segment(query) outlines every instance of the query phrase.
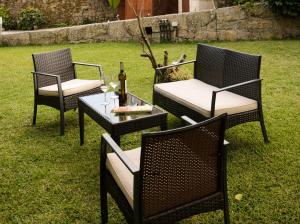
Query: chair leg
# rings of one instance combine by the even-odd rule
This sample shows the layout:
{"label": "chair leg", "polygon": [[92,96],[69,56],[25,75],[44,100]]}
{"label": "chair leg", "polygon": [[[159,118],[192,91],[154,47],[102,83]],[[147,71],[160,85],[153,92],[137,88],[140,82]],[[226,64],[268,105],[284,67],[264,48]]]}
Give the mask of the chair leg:
{"label": "chair leg", "polygon": [[[224,222],[225,224],[229,224],[230,222],[229,207],[228,199],[227,190],[227,179],[225,179],[224,184],[224,191],[223,195],[224,199],[224,211],[223,209],[224,217]],[[226,166],[225,168],[225,177],[226,175]],[[226,159],[226,155],[225,153],[225,157]],[[226,153],[226,150],[225,151]]]}
{"label": "chair leg", "polygon": [[106,161],[107,157],[106,152],[107,154],[106,147],[107,149],[107,144],[103,137],[101,138],[100,155],[100,179],[100,199],[101,217],[101,222],[102,224],[106,224],[108,220],[108,213],[107,196],[106,179],[107,174],[106,167]]}
{"label": "chair leg", "polygon": [[228,206],[225,206],[224,211],[224,222],[225,224],[229,224],[230,222],[229,213]]}
{"label": "chair leg", "polygon": [[34,108],[33,115],[32,125],[35,126],[36,125],[36,121],[37,109],[37,104],[35,100],[34,104]]}
{"label": "chair leg", "polygon": [[226,201],[224,207],[224,212],[223,210],[224,214],[224,222],[225,224],[229,224],[230,222],[230,218],[228,205],[228,201]]}
{"label": "chair leg", "polygon": [[264,122],[264,118],[263,114],[262,105],[260,104],[258,108],[259,108],[259,119],[262,132],[264,140],[265,143],[269,143],[269,140],[267,134],[266,128]]}
{"label": "chair leg", "polygon": [[106,173],[102,172],[100,178],[100,198],[101,216],[101,222],[102,224],[106,224],[108,221],[108,214],[107,197],[107,193],[105,181],[105,174]]}
{"label": "chair leg", "polygon": [[65,123],[64,120],[64,108],[60,108],[60,135],[63,136],[64,134]]}
{"label": "chair leg", "polygon": [[263,116],[261,115],[260,119],[260,123],[263,136],[264,140],[265,143],[269,143],[269,140],[267,134],[266,128],[264,122]]}

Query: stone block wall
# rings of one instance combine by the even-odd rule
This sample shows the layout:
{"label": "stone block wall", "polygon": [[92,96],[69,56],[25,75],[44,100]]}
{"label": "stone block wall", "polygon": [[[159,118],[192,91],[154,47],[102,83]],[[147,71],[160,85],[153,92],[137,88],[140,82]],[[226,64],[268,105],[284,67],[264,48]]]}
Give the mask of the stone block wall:
{"label": "stone block wall", "polygon": [[14,17],[14,18],[18,18],[21,10],[26,7],[31,6],[37,8],[41,10],[45,16],[48,25],[53,25],[62,23],[71,24],[69,25],[81,24],[83,20],[87,20],[86,19],[97,22],[103,22],[108,20],[112,18],[113,14],[111,9],[104,2],[104,0],[0,0],[0,6],[4,6],[8,8]]}
{"label": "stone block wall", "polygon": [[[159,31],[159,21],[163,18],[167,19],[172,22],[178,22],[178,32],[173,32],[172,37],[173,41],[218,41],[253,40],[262,40],[292,38],[300,38],[300,18],[284,18],[274,16],[270,10],[262,5],[258,5],[250,11],[245,11],[237,6],[203,11],[143,18],[143,22],[144,26],[151,26],[154,32]],[[47,44],[66,43],[94,42],[103,41],[129,41],[138,40],[140,36],[136,19],[122,21],[117,21],[61,28],[11,33],[3,33],[0,36],[0,44],[5,45]],[[153,41],[158,42],[160,39],[159,33],[155,33],[149,37]]]}

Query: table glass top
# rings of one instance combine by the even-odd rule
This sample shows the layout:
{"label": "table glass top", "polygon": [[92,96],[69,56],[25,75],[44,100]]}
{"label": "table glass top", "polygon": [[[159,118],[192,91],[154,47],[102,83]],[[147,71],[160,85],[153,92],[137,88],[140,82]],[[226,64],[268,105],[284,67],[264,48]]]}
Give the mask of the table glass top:
{"label": "table glass top", "polygon": [[[119,105],[119,100],[113,92],[108,92],[106,93],[97,94],[81,97],[80,96],[80,100],[85,103],[85,104],[107,120],[112,123],[118,123],[146,117],[149,116],[164,113],[166,112],[156,107],[153,107],[152,112],[134,113],[115,113],[111,111],[115,108],[120,106]],[[125,106],[146,105],[151,105],[143,100],[129,93],[127,95],[127,101],[125,105]],[[103,102],[107,102],[107,104],[103,104]]]}

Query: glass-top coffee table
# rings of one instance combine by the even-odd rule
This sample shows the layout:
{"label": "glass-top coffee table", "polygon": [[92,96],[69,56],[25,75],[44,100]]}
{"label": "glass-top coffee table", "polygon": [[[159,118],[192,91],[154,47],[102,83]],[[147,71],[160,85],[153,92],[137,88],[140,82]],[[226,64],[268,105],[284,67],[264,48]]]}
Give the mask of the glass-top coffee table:
{"label": "glass-top coffee table", "polygon": [[[167,128],[167,112],[157,106],[153,106],[152,112],[142,113],[119,113],[119,114],[112,112],[112,109],[119,106],[119,102],[118,98],[114,98],[114,92],[106,92],[106,102],[109,104],[103,104],[105,101],[105,93],[96,94],[87,96],[79,97],[78,106],[79,114],[80,136],[80,145],[84,145],[84,114],[86,114],[90,117],[111,134],[112,138],[120,145],[120,136],[126,134],[133,132],[138,131],[158,126],[163,130]],[[126,105],[152,105],[130,93],[127,93],[127,101]]]}

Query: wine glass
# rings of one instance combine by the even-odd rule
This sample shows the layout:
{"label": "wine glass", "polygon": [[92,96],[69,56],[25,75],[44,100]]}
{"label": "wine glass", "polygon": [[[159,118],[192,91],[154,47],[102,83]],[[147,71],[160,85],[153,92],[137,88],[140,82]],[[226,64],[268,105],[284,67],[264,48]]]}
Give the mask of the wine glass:
{"label": "wine glass", "polygon": [[111,72],[111,79],[109,84],[113,89],[113,93],[114,93],[111,97],[111,98],[116,99],[119,97],[116,95],[116,89],[118,85],[118,82],[116,80],[114,74],[113,76],[113,72]]}
{"label": "wine glass", "polygon": [[107,103],[106,97],[106,93],[109,89],[109,85],[108,87],[107,82],[104,76],[103,80],[104,82],[100,87],[100,88],[102,91],[103,93],[104,91],[104,99],[105,97],[104,102],[100,103],[102,104],[107,105],[110,103],[108,101]]}

